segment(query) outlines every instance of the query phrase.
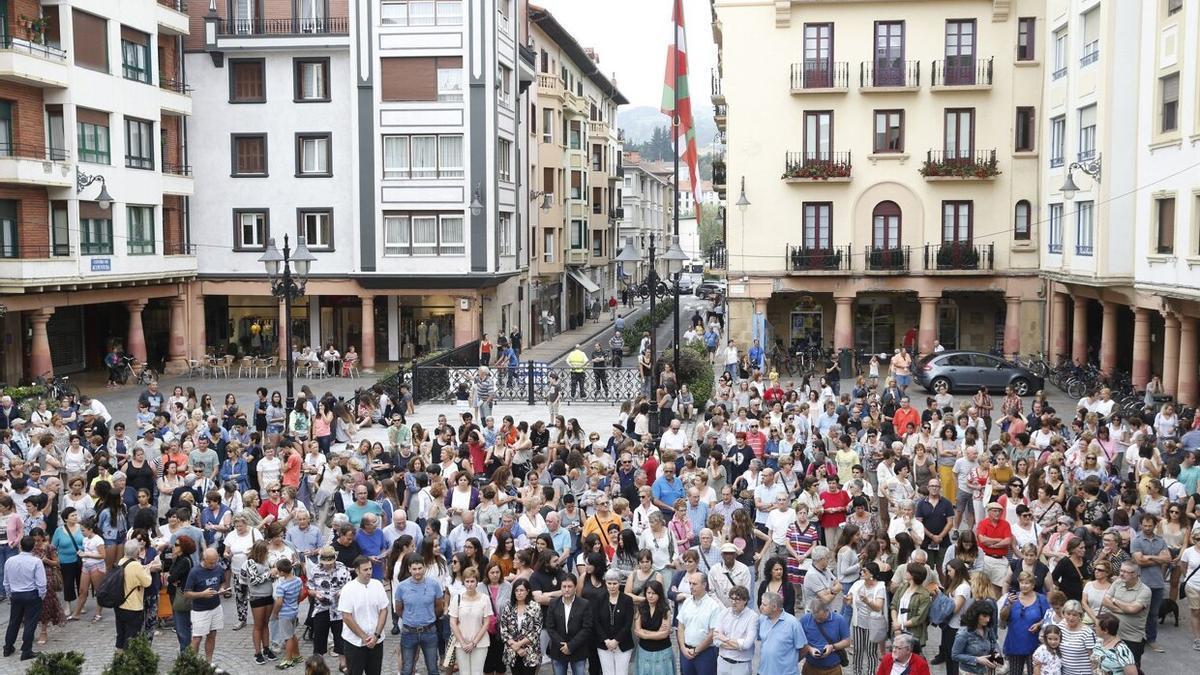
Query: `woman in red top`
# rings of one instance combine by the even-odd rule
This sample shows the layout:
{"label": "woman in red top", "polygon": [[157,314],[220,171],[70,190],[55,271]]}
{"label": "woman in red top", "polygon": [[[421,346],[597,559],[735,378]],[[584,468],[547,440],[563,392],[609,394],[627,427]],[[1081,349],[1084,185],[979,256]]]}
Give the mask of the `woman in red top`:
{"label": "woman in red top", "polygon": [[279,515],[279,507],[282,502],[282,497],[279,483],[273,483],[265,488],[268,495],[267,499],[262,501],[258,508],[258,513],[263,519],[263,525],[267,525],[277,520]]}
{"label": "woman in red top", "polygon": [[290,446],[283,449],[283,469],[281,475],[281,481],[284,486],[298,489],[301,477],[302,461],[300,454],[295,447]]}
{"label": "woman in red top", "polygon": [[847,508],[850,503],[850,495],[845,491],[840,489],[840,479],[835,472],[828,479],[828,489],[819,495],[824,509],[819,518],[819,522],[824,534],[826,545],[831,546],[836,543],[838,528],[845,522],[847,515]]}

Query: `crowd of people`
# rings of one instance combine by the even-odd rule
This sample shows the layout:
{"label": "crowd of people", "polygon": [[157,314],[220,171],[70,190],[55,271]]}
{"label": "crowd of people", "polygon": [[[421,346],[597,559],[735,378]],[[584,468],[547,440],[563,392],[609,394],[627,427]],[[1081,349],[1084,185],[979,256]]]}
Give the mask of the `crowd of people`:
{"label": "crowd of people", "polygon": [[[962,399],[940,390],[918,410],[906,376],[859,381],[843,394],[830,383],[783,383],[764,363],[722,371],[711,399],[683,415],[674,380],[622,406],[610,429],[587,429],[556,410],[522,419],[494,412],[492,397],[479,396],[453,421],[442,415],[419,422],[408,392],[374,391],[366,411],[306,389],[290,409],[264,388],[247,406],[226,395],[221,407],[180,387],[168,396],[153,383],[140,397],[134,429],[115,421],[99,401],[84,397],[25,412],[0,399],[0,451],[5,467],[0,498],[0,559],[10,619],[2,653],[33,657],[33,643],[67,622],[116,621],[118,651],[135,636],[174,632],[180,646],[212,658],[218,639],[250,643],[257,665],[286,669],[332,652],[342,673],[380,673],[386,642],[399,654],[400,671],[533,674],[548,661],[557,675],[716,675],[839,675],[926,675],[939,662],[950,675],[1137,675],[1146,651],[1164,651],[1157,638],[1159,613],[1183,613],[1200,652],[1200,426],[1192,411],[1166,406],[1120,418],[1103,390],[1059,411],[1042,395],[1024,399],[1009,390],[995,405],[986,390]],[[505,360],[512,344],[502,344],[489,361]]]}

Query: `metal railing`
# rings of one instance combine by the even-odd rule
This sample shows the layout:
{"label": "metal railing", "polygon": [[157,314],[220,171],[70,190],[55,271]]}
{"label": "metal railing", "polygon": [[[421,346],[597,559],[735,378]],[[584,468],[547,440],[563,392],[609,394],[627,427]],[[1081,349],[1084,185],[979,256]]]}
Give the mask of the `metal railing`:
{"label": "metal railing", "polygon": [[[609,362],[598,368],[591,364],[578,374],[569,367],[556,367],[540,362],[526,362],[512,368],[495,368],[491,370],[495,400],[502,402],[523,402],[532,406],[545,400],[552,374],[556,375],[563,394],[562,403],[607,402],[621,402],[631,400],[644,393],[646,385],[637,367],[614,366]],[[436,364],[422,364],[412,368],[406,379],[411,386],[414,402],[450,402],[458,399],[460,390],[469,392],[477,379],[477,367]],[[396,388],[404,378],[402,374],[395,382]]]}
{"label": "metal railing", "polygon": [[348,17],[294,18],[258,19],[226,19],[218,20],[217,33],[222,36],[287,35],[299,35],[318,34],[322,35],[339,34],[348,34]]}
{"label": "metal railing", "polygon": [[920,86],[921,65],[919,61],[911,60],[877,60],[860,62],[860,87],[867,88],[902,87],[912,88]]}
{"label": "metal railing", "polygon": [[16,242],[0,244],[0,258],[11,259],[47,259],[73,256],[72,247],[68,244],[57,243],[46,245],[33,245]]}
{"label": "metal railing", "polygon": [[721,185],[726,185],[726,165],[724,160],[714,160],[712,164],[712,181],[714,186]]}
{"label": "metal railing", "polygon": [[723,97],[723,93],[721,79],[716,70],[714,69],[711,73],[711,88],[712,96],[717,97]]}
{"label": "metal railing", "polygon": [[1094,40],[1084,45],[1082,55],[1080,59],[1080,67],[1088,65],[1097,61],[1099,57],[1099,40]]}
{"label": "metal railing", "polygon": [[908,271],[910,267],[911,246],[903,246],[886,248],[866,246],[864,250],[864,256],[866,263],[866,270],[871,271]]}
{"label": "metal railing", "polygon": [[165,90],[170,90],[181,94],[188,95],[194,90],[184,81],[166,77],[159,77],[159,87]]}
{"label": "metal railing", "polygon": [[843,89],[848,86],[848,62],[836,62],[825,59],[807,59],[801,63],[792,63],[790,83],[792,90],[836,88]]}
{"label": "metal railing", "polygon": [[995,148],[990,150],[977,150],[967,153],[948,153],[938,150],[927,151],[927,159],[919,171],[927,178],[946,177],[969,178],[988,178],[999,174],[997,155]]}
{"label": "metal railing", "polygon": [[1076,255],[1081,256],[1094,256],[1094,247],[1090,245],[1077,244],[1075,247],[1075,251]]}
{"label": "metal railing", "polygon": [[710,269],[726,269],[727,265],[727,249],[723,247],[713,247],[706,253],[706,266]]}
{"label": "metal railing", "polygon": [[190,165],[169,163],[164,163],[162,166],[162,173],[167,174],[190,177],[192,174],[192,169]]}
{"label": "metal railing", "polygon": [[35,144],[0,142],[0,158],[15,158],[41,160],[64,161],[69,160],[69,152],[64,149]]}
{"label": "metal railing", "polygon": [[186,14],[188,10],[188,6],[186,0],[158,0],[158,4],[173,9],[182,13]]}
{"label": "metal railing", "polygon": [[11,35],[0,35],[0,50],[9,50],[22,52],[48,59],[61,61],[65,61],[67,54],[65,50]]}
{"label": "metal railing", "polygon": [[196,244],[171,241],[164,241],[164,255],[196,255],[197,249]]}
{"label": "metal railing", "polygon": [[851,153],[847,152],[785,152],[784,178],[810,178],[814,179],[849,178],[852,170]]}
{"label": "metal railing", "polygon": [[715,104],[714,107],[714,117],[726,117],[728,113],[728,104]]}
{"label": "metal railing", "polygon": [[1061,254],[1063,249],[1062,242],[1052,242],[1048,244],[1048,253],[1053,254]]}
{"label": "metal railing", "polygon": [[971,60],[965,63],[953,63],[948,60],[934,60],[932,66],[932,86],[954,86],[991,85],[993,81],[993,58],[989,57],[988,59],[979,61]]}
{"label": "metal railing", "polygon": [[994,244],[980,245],[978,246],[963,242],[946,242],[939,244],[928,244],[924,246],[924,254],[925,270],[930,271],[955,271],[992,270],[994,258]]}
{"label": "metal railing", "polygon": [[788,245],[786,249],[786,262],[788,271],[796,272],[819,271],[849,271],[851,267],[851,251],[849,246],[838,247],[816,248]]}

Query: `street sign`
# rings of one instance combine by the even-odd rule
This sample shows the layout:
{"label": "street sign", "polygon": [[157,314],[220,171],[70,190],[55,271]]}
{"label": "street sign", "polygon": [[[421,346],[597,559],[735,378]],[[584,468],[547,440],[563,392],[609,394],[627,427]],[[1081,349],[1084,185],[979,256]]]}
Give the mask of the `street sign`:
{"label": "street sign", "polygon": [[90,268],[92,272],[111,272],[111,258],[96,258],[94,257],[90,259],[91,263],[91,267]]}

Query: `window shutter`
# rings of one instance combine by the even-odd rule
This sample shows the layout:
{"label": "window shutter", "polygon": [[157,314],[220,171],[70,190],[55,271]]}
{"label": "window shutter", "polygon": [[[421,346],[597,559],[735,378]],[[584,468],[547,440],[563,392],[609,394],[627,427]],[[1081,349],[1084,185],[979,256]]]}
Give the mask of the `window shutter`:
{"label": "window shutter", "polygon": [[72,19],[74,39],[75,62],[79,65],[104,71],[108,71],[107,32],[107,20],[74,8],[72,12]]}
{"label": "window shutter", "polygon": [[438,62],[447,60],[430,57],[388,57],[381,59],[380,76],[383,101],[437,101],[437,80],[436,71]]}

